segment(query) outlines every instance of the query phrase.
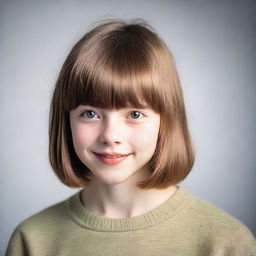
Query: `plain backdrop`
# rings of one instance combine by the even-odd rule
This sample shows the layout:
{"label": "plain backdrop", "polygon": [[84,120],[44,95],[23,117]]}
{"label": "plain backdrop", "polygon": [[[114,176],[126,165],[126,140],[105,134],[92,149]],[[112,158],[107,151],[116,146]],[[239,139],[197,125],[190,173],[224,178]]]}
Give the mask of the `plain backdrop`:
{"label": "plain backdrop", "polygon": [[51,169],[48,159],[48,117],[50,100],[55,81],[62,64],[72,46],[96,21],[108,18],[122,18],[128,20],[135,18],[142,18],[148,21],[165,41],[175,57],[184,93],[189,125],[196,149],[196,160],[190,175],[180,185],[196,196],[217,206],[240,220],[256,235],[256,157],[255,153],[256,139],[256,116],[255,112],[256,86],[256,55],[256,2],[252,0],[243,1],[225,0],[172,0],[139,0],[119,1],[115,0],[71,1],[43,0],[45,1],[9,0],[0,2],[0,107],[1,111],[0,126],[0,165],[1,169],[0,190],[1,210],[0,229],[1,255],[3,255],[12,231],[24,219],[46,207],[65,199],[78,190],[63,186]]}

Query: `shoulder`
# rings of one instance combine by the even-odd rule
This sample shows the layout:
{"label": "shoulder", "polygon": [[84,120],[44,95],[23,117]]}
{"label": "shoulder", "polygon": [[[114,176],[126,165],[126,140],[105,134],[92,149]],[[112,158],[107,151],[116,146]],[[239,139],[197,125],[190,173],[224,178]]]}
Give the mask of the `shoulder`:
{"label": "shoulder", "polygon": [[16,228],[14,232],[15,233],[19,233],[23,235],[31,235],[31,236],[41,233],[39,234],[45,233],[49,233],[50,230],[54,230],[56,231],[60,229],[65,223],[67,224],[70,220],[67,209],[67,206],[70,199],[77,195],[74,195],[69,198],[48,207],[36,213],[22,221]]}
{"label": "shoulder", "polygon": [[193,213],[194,218],[196,218],[201,222],[207,223],[210,225],[215,224],[211,227],[214,228],[224,228],[222,229],[233,231],[238,230],[242,228],[247,228],[241,221],[231,215],[220,208],[216,206],[211,203],[191,195],[190,194],[191,198],[190,210],[192,214]]}
{"label": "shoulder", "polygon": [[[196,197],[185,191],[190,198],[190,203],[183,213],[183,218],[187,220],[187,225],[193,229],[193,234],[202,242],[209,247],[216,248],[212,250],[219,250],[219,247],[224,248],[227,252],[231,252],[235,255],[251,255],[247,253],[252,251],[256,254],[256,241],[252,233],[244,223],[218,207],[206,201]],[[235,254],[236,250],[238,252]]]}
{"label": "shoulder", "polygon": [[[39,255],[37,251],[51,252],[57,246],[55,244],[59,237],[62,237],[68,230],[72,230],[75,224],[69,216],[68,207],[70,200],[78,197],[78,193],[77,193],[65,200],[50,206],[31,216],[21,222],[15,229],[10,237],[5,256],[6,255]],[[48,256],[52,253],[47,254]]]}

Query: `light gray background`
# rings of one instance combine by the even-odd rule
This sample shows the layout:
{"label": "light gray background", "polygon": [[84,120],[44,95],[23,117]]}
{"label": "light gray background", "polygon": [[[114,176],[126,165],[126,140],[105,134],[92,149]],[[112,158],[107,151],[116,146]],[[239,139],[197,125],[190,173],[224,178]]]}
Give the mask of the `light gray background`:
{"label": "light gray background", "polygon": [[79,0],[67,1],[34,1],[18,0],[16,1],[1,1],[0,25],[1,31],[0,73],[1,77],[0,106],[1,112],[0,127],[1,141],[0,146],[1,188],[1,220],[0,224],[1,254],[5,251],[6,245],[12,231],[22,220],[44,208],[66,198],[77,191],[61,184],[52,171],[48,162],[48,115],[50,99],[55,80],[62,64],[71,47],[87,30],[93,22],[106,18],[144,18],[156,29],[174,54],[184,93],[190,127],[196,148],[196,162],[190,175],[181,185],[195,195],[214,204],[240,220],[256,235],[256,197],[256,163],[255,148],[256,144],[255,85],[256,76],[255,63],[256,40],[255,33],[256,1],[236,1],[232,0],[220,1],[187,0],[161,1],[146,0],[142,1],[106,1],[102,0],[86,1]]}

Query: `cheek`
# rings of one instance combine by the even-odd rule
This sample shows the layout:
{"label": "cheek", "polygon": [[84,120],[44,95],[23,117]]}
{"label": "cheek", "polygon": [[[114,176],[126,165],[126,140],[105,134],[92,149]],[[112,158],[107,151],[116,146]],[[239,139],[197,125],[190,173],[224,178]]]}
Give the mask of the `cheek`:
{"label": "cheek", "polygon": [[158,126],[154,127],[155,126],[146,126],[148,127],[144,127],[143,130],[136,130],[131,134],[130,135],[130,140],[133,141],[133,142],[137,149],[150,150],[154,150],[156,145],[158,136],[159,128]]}
{"label": "cheek", "polygon": [[72,128],[72,136],[74,147],[77,149],[90,146],[94,141],[96,137],[97,133],[96,135],[95,129],[91,129],[85,128],[81,126],[77,126]]}

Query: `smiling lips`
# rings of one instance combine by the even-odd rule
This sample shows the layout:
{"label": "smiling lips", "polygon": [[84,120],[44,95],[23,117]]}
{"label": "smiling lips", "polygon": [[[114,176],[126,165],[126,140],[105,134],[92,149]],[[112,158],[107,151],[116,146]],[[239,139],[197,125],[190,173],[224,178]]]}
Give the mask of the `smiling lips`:
{"label": "smiling lips", "polygon": [[124,154],[126,155],[115,153],[100,153],[102,154],[96,153],[94,151],[94,153],[99,160],[105,164],[111,165],[115,165],[126,159],[130,154]]}

